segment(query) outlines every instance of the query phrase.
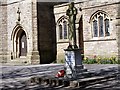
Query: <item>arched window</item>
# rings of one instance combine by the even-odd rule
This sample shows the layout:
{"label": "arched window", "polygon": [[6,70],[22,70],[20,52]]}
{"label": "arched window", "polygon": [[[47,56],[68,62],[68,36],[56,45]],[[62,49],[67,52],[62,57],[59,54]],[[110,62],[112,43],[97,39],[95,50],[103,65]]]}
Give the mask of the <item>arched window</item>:
{"label": "arched window", "polygon": [[91,19],[92,23],[92,25],[93,37],[101,37],[110,36],[109,25],[109,20],[108,16],[104,13],[103,12],[99,12],[95,14],[94,14]]}
{"label": "arched window", "polygon": [[98,37],[98,30],[97,21],[95,19],[93,22],[93,25],[94,37]]}
{"label": "arched window", "polygon": [[99,36],[102,37],[104,36],[103,27],[103,16],[101,16],[98,18],[99,22]]}
{"label": "arched window", "polygon": [[63,38],[62,34],[63,35],[62,29],[62,25],[59,25],[59,39],[62,39]]}
{"label": "arched window", "polygon": [[105,36],[110,36],[109,29],[109,19],[105,19]]}
{"label": "arched window", "polygon": [[63,25],[64,29],[63,27],[64,33],[64,39],[67,39],[67,35],[68,37],[67,32],[67,22],[65,21],[64,20]]}
{"label": "arched window", "polygon": [[68,24],[67,20],[63,15],[58,21],[58,25],[59,29],[58,27],[59,31],[58,29],[59,40],[64,40],[68,39]]}

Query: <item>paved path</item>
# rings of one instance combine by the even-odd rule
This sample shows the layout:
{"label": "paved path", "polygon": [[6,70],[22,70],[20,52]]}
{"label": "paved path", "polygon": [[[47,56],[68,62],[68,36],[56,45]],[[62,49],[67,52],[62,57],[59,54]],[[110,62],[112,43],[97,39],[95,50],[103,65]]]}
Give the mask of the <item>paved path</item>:
{"label": "paved path", "polygon": [[[7,88],[10,87],[10,88],[14,87],[18,87],[19,86],[24,87],[25,83],[24,85],[24,81],[29,80],[31,77],[36,76],[41,76],[48,75],[55,76],[55,75],[57,72],[58,71],[62,69],[64,69],[64,65],[62,64],[45,64],[43,65],[37,65],[21,66],[0,66],[0,68],[2,72],[0,72],[0,79],[1,77],[0,87],[2,88],[3,86]],[[88,71],[93,72],[99,72],[100,70],[117,69],[118,67],[118,65],[110,64],[86,64],[85,63],[84,68],[88,69]],[[114,82],[117,81],[116,79]],[[32,90],[34,88],[30,89]]]}

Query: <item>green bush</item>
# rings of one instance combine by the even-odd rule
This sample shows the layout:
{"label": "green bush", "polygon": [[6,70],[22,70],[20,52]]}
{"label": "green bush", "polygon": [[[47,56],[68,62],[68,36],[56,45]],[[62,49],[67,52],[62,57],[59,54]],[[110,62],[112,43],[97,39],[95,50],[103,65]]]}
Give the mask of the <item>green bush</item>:
{"label": "green bush", "polygon": [[118,59],[117,61],[116,57],[112,57],[108,58],[104,57],[105,58],[99,57],[94,56],[96,57],[92,59],[91,59],[87,57],[84,58],[83,61],[84,64],[96,64],[94,63],[101,64],[118,64]]}
{"label": "green bush", "polygon": [[89,59],[88,62],[88,64],[92,64],[97,63],[95,59]]}
{"label": "green bush", "polygon": [[65,63],[65,60],[60,60],[60,63]]}
{"label": "green bush", "polygon": [[97,63],[95,59],[89,59],[86,57],[85,59],[84,57],[83,63],[88,64],[92,64]]}

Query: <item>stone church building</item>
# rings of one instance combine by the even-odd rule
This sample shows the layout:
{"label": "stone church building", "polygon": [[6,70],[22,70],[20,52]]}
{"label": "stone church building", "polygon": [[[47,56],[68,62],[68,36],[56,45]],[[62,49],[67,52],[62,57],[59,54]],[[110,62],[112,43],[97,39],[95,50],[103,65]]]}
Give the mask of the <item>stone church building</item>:
{"label": "stone church building", "polygon": [[[120,33],[120,0],[75,0],[75,6],[78,10],[78,12],[76,22],[76,28],[77,42],[79,47],[82,48],[81,52],[84,56],[85,57],[92,58],[96,57],[105,58],[117,57],[115,58],[120,59],[120,37],[119,39]],[[62,60],[64,56],[64,49],[67,48],[68,44],[68,33],[69,35],[68,24],[69,24],[67,20],[66,11],[68,8],[68,4],[63,4],[59,5],[56,5],[54,9],[56,23],[57,41],[57,58],[60,60]]]}
{"label": "stone church building", "polygon": [[[17,65],[18,64],[41,64],[50,63],[56,60],[60,60],[64,59],[64,49],[66,49],[68,45],[68,36],[69,32],[68,27],[68,18],[66,15],[66,11],[68,8],[68,4],[70,3],[60,2],[40,2],[40,0],[1,0],[0,3],[0,23],[1,21],[0,28],[0,63],[5,63]],[[118,0],[102,0],[104,1],[98,0],[74,0],[75,4],[76,9],[77,8],[78,12],[76,20],[76,28],[77,42],[78,46],[82,49],[81,52],[85,57],[89,57],[91,58],[95,56],[111,57],[114,56],[118,58],[119,60],[120,56],[120,39],[119,41],[120,34],[120,30],[119,32],[120,26],[120,1]]]}

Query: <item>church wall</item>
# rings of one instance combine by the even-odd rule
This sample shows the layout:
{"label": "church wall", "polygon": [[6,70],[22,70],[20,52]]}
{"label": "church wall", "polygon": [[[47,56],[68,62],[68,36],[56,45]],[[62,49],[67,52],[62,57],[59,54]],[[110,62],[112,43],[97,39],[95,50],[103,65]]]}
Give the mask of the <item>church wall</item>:
{"label": "church wall", "polygon": [[37,24],[38,26],[37,17],[37,0],[32,0],[31,5],[32,3],[32,46],[33,44],[32,48],[33,46],[32,51],[30,55],[32,65],[33,64],[40,64],[41,63],[40,60],[41,62],[39,52],[38,46],[39,48],[38,43],[38,28]]}
{"label": "church wall", "polygon": [[116,40],[112,40],[108,41],[110,40],[107,40],[103,41],[98,41],[84,42],[84,51],[85,57],[92,58],[94,58],[94,56],[101,57],[101,58],[108,57],[115,57],[119,54],[118,53],[117,49],[118,50],[117,48],[117,44]]}
{"label": "church wall", "polygon": [[[47,6],[41,5],[42,8],[38,9],[39,10],[37,13],[37,0],[5,0],[7,1],[5,5],[4,3],[4,15],[0,17],[7,18],[3,27],[4,29],[4,33],[6,33],[7,31],[7,35],[0,41],[2,42],[1,45],[3,45],[4,42],[5,43],[4,48],[7,49],[8,57],[6,62],[9,64],[20,65],[17,63],[24,64],[35,64],[46,63],[50,63],[56,59],[56,38],[55,23],[53,9],[53,5],[51,5],[47,4]],[[20,46],[20,41],[19,39],[22,31],[25,31],[25,34],[27,38],[27,56],[20,56],[19,48]],[[18,21],[18,14],[17,12],[19,7],[20,11],[20,21]],[[3,47],[2,47],[1,51],[4,55],[5,54],[7,53],[3,53]],[[5,58],[5,56],[1,55],[1,58]],[[3,39],[7,41],[5,42],[6,41],[3,42]],[[45,11],[43,12],[42,10],[44,9]],[[36,14],[39,12],[40,12],[40,14]],[[1,21],[2,23],[2,18]],[[3,35],[3,32],[1,32],[2,33]],[[42,57],[39,56],[41,55]],[[43,17],[45,18],[42,18]],[[20,29],[21,28],[23,29]],[[6,29],[6,32],[5,31]]]}
{"label": "church wall", "polygon": [[[68,10],[68,5],[69,3],[66,4],[56,5],[54,8],[55,19],[56,23],[56,31],[57,45],[57,62],[61,62],[64,61],[64,57],[65,59],[64,54],[65,54],[64,49],[68,49],[67,48],[69,44],[69,40],[68,39],[66,40],[59,40],[59,29],[57,21],[63,16],[68,17],[66,14],[67,8]],[[79,21],[81,14],[79,10],[79,4],[75,4],[75,8],[76,7],[78,11],[77,10],[78,13],[76,17],[76,32],[77,42],[77,46],[79,46],[78,43],[79,43],[78,40],[79,42],[78,36],[79,38],[78,33]]]}
{"label": "church wall", "polygon": [[62,6],[61,4],[61,7],[56,7],[58,6],[54,7],[55,18],[56,26],[56,32],[57,46],[57,61],[58,63],[62,61],[60,60],[64,60],[65,56],[64,58],[64,52],[65,54],[64,49],[66,49],[68,45],[68,41],[66,42],[62,41],[64,42],[59,42],[59,33],[58,22],[57,24],[58,19],[62,17],[62,16],[66,16],[66,11],[68,8],[68,6]]}
{"label": "church wall", "polygon": [[7,15],[8,19],[7,17],[8,22],[7,22],[8,24],[7,29],[9,33],[8,34],[8,44],[9,42],[8,46],[9,50],[8,49],[9,53],[11,53],[13,55],[13,59],[17,58],[15,52],[16,51],[12,49],[16,46],[13,47],[13,37],[12,39],[13,35],[12,37],[13,33],[12,35],[15,26],[17,25],[18,19],[18,14],[17,12],[19,7],[20,9],[20,13],[21,11],[20,16],[20,22],[19,22],[21,26],[22,26],[24,31],[26,32],[27,40],[27,45],[28,49],[27,47],[28,52],[32,51],[32,15],[31,10],[32,12],[31,2],[27,1],[22,1],[18,2],[16,1],[18,3],[12,3],[15,2],[15,0],[12,1],[8,1],[7,6],[8,7],[7,11],[8,13]]}
{"label": "church wall", "polygon": [[118,4],[117,7],[118,7],[117,12],[116,22],[117,34],[116,32],[117,38],[118,50],[118,60],[120,65],[120,4]]}
{"label": "church wall", "polygon": [[[94,55],[99,56],[109,57],[116,56],[118,55],[118,51],[116,50],[118,50],[116,38],[116,33],[117,29],[116,24],[117,8],[117,4],[113,3],[113,5],[111,2],[111,5],[109,1],[108,4],[103,2],[104,3],[96,3],[93,7],[93,2],[92,5],[89,1],[87,4],[86,2],[83,8],[83,11],[82,12],[84,16],[83,17],[84,21],[83,19],[83,27],[84,33],[83,31],[84,41],[84,49],[85,53],[84,51],[85,56],[89,57],[93,57]],[[90,18],[94,12],[95,13],[96,11],[100,10],[101,10],[106,12],[110,18],[110,23],[109,21],[110,27],[110,36],[104,37],[98,37],[96,38],[92,37],[92,33],[93,35],[90,21]]]}
{"label": "church wall", "polygon": [[[78,13],[76,21],[76,32],[77,32],[79,25],[80,16],[83,15],[83,30],[84,46],[84,53],[85,57],[88,57],[93,58],[94,56],[111,57],[116,57],[118,54],[118,45],[117,41],[118,39],[116,35],[117,31],[116,22],[117,22],[116,18],[118,13],[118,4],[119,0],[102,0],[104,1],[98,0],[92,0],[88,1],[84,0],[78,1],[80,0],[75,0],[75,6],[78,10]],[[90,18],[97,10],[101,10],[106,12],[110,18],[110,36],[107,37],[95,38],[92,37],[92,30],[90,20]],[[63,4],[61,5],[57,5],[54,10],[56,22],[62,15],[66,15],[66,11],[68,8],[67,4]],[[64,60],[64,49],[66,48],[68,43],[59,43],[59,39],[57,38],[57,57],[58,61],[60,59],[61,61],[61,56]],[[83,10],[81,11],[80,12],[80,7]],[[57,32],[57,37],[58,37],[59,34]],[[57,27],[56,30],[58,30]],[[78,36],[78,33],[77,34]]]}
{"label": "church wall", "polygon": [[3,62],[1,63],[6,63],[8,58],[8,52],[7,52],[8,50],[7,45],[8,45],[7,38],[8,40],[7,36],[8,32],[7,31],[7,21],[6,17],[7,19],[7,14],[6,9],[7,11],[7,6],[4,5],[7,3],[6,0],[1,0],[0,3],[1,1],[0,10],[0,24],[1,22],[0,27],[0,63]]}
{"label": "church wall", "polygon": [[57,43],[57,62],[60,63],[62,63],[60,62],[65,60],[65,53],[64,49],[68,49],[67,48],[69,44],[68,42],[64,43]]}
{"label": "church wall", "polygon": [[[20,23],[27,35],[27,38],[31,41],[29,43],[32,41],[32,36],[31,38],[32,34],[32,18],[31,9],[32,11],[31,6],[31,2],[26,2],[24,1],[22,2],[9,5],[8,6],[8,11],[7,9],[8,13],[13,12],[10,14],[8,14],[8,19],[7,17],[8,21],[8,28],[7,26],[9,34],[8,36],[9,40],[7,41],[11,41],[11,38],[12,32],[17,23],[18,16],[17,11],[19,6],[20,10],[20,13],[21,11],[20,18],[21,19]],[[31,47],[32,49],[32,44],[27,44],[29,45],[29,47],[28,52],[30,49]],[[9,48],[13,46],[8,46]]]}
{"label": "church wall", "polygon": [[[28,63],[26,64],[39,64],[40,62],[38,49],[37,38],[38,40],[37,35],[37,15],[36,4],[36,0],[33,1],[29,0],[21,0],[23,1],[17,0],[7,0],[7,3],[4,5],[7,7],[6,11],[3,12],[7,12],[6,17],[5,17],[7,20],[6,24],[7,24],[6,28],[8,35],[5,37],[9,40],[6,40],[8,44],[6,44],[7,46],[5,47],[9,49],[7,50],[9,55],[8,61],[9,65],[11,62],[12,60],[12,62],[16,60],[18,64],[19,63],[23,62],[23,65],[25,61],[26,62]],[[15,42],[20,43],[15,40],[15,37],[21,33],[16,34],[15,26],[21,26],[22,28],[22,30],[24,30],[26,34],[27,40],[27,54],[26,59],[25,57],[22,62],[22,59],[20,62],[20,60],[19,53],[15,51],[19,51],[15,43],[17,43]],[[18,12],[17,14],[18,9],[19,8],[21,13],[20,14],[20,21],[18,21]],[[13,38],[14,36],[14,40]],[[17,59],[18,57],[19,59]]]}

